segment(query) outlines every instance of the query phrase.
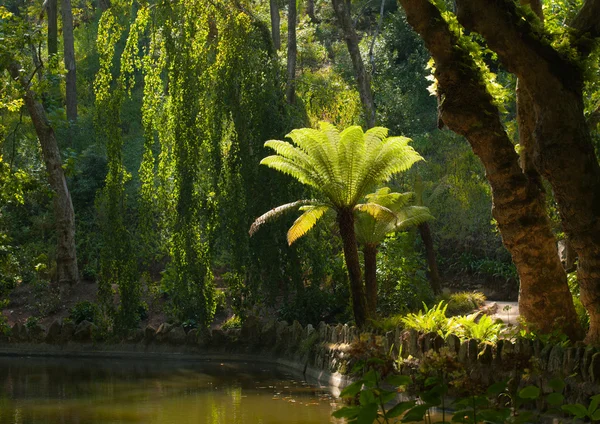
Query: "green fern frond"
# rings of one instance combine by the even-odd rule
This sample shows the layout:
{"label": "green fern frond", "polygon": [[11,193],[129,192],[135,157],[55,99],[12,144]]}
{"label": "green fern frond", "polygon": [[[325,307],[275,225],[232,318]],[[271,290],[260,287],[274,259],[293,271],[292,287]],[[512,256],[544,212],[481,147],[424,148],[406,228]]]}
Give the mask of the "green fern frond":
{"label": "green fern frond", "polygon": [[292,226],[288,231],[287,235],[287,239],[289,246],[296,241],[296,240],[304,235],[314,227],[317,222],[330,208],[328,205],[319,205],[317,206],[310,206],[303,208],[305,211],[301,216],[297,218]]}
{"label": "green fern frond", "polygon": [[317,188],[321,187],[324,183],[324,181],[319,174],[307,173],[305,169],[299,166],[289,159],[283,157],[278,155],[272,155],[261,160],[260,164],[265,165],[271,168],[292,176],[300,182],[307,185]]}
{"label": "green fern frond", "polygon": [[408,206],[397,212],[398,220],[395,229],[397,231],[401,231],[411,227],[418,226],[424,223],[435,219],[431,214],[429,208],[422,206]]}
{"label": "green fern frond", "polygon": [[252,224],[249,231],[249,235],[252,236],[255,234],[262,225],[273,220],[290,211],[295,210],[305,205],[321,204],[314,200],[300,200],[295,202],[290,203],[279,206],[267,212],[256,219]]}

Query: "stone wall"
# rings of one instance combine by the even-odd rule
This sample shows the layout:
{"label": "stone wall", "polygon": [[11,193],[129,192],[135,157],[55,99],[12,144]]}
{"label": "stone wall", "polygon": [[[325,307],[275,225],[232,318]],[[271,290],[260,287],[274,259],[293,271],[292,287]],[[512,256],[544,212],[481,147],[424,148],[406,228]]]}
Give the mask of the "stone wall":
{"label": "stone wall", "polygon": [[[254,317],[248,317],[241,329],[202,331],[194,329],[186,332],[182,327],[165,323],[156,328],[150,326],[136,331],[123,340],[100,340],[94,324],[85,321],[77,325],[67,322],[54,321],[47,330],[40,327],[28,328],[21,324],[15,324],[10,335],[0,338],[0,352],[15,354],[24,350],[42,355],[46,352],[69,354],[92,354],[128,352],[129,356],[139,354],[179,353],[194,356],[210,354],[214,356],[249,355],[263,360],[278,361],[313,375],[326,375],[334,379],[336,385],[344,385],[343,375],[347,375],[355,360],[349,353],[350,345],[362,336],[356,328],[345,325],[328,325],[322,322],[316,328],[311,325],[304,327],[296,321],[290,325],[285,322],[262,322]],[[569,402],[586,403],[590,396],[600,392],[600,350],[584,346],[564,347],[560,344],[545,345],[539,341],[520,339],[514,343],[504,339],[493,345],[481,344],[476,340],[461,340],[451,334],[446,340],[434,333],[424,334],[411,330],[405,331],[399,329],[376,335],[384,352],[390,352],[395,357],[422,359],[425,352],[444,348],[456,353],[458,360],[466,366],[472,376],[488,384],[508,378],[514,370],[534,366],[540,371],[529,384],[535,384],[546,389],[549,378],[563,377],[567,385],[564,393]]]}

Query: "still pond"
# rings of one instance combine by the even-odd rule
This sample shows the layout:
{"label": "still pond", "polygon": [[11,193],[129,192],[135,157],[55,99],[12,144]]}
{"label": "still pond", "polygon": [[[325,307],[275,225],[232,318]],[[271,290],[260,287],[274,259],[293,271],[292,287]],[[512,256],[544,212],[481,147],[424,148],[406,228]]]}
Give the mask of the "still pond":
{"label": "still pond", "polygon": [[123,424],[127,423],[162,424],[317,424],[337,422],[330,414],[340,406],[328,387],[320,387],[304,380],[302,376],[263,364],[206,361],[198,362],[187,362],[147,360],[121,360],[57,358],[20,358],[0,357],[0,424]]}

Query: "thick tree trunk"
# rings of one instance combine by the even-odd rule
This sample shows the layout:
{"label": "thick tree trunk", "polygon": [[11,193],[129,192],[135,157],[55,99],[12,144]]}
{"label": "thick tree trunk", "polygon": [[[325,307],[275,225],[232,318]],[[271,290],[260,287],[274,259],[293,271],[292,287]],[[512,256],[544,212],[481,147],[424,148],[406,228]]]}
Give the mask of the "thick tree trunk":
{"label": "thick tree trunk", "polygon": [[281,47],[280,21],[279,10],[277,0],[270,0],[270,8],[271,26],[273,46],[276,51],[280,49]]}
{"label": "thick tree trunk", "polygon": [[373,245],[364,245],[363,248],[365,275],[366,298],[369,316],[373,317],[376,315],[377,301],[377,278],[376,274],[377,266],[376,262],[377,250],[377,246]]}
{"label": "thick tree trunk", "polygon": [[418,229],[424,244],[426,252],[426,259],[428,264],[430,284],[434,294],[439,294],[441,291],[441,280],[437,264],[435,250],[433,245],[433,241],[429,224],[426,222],[419,225]]}
{"label": "thick tree trunk", "polygon": [[[481,33],[510,71],[515,73],[526,86],[531,96],[536,117],[534,134],[535,144],[533,162],[538,170],[551,184],[561,217],[563,227],[579,257],[578,277],[581,290],[581,299],[590,316],[590,328],[585,341],[600,345],[600,170],[584,115],[583,98],[583,77],[578,64],[569,61],[538,38],[528,24],[524,21],[511,1],[457,0],[459,21],[468,29]],[[576,30],[587,31],[586,37],[594,36],[600,28],[598,15],[584,19],[581,13],[575,21]],[[582,11],[599,9],[600,0],[587,0]],[[583,55],[587,53],[586,48],[579,48]]]}
{"label": "thick tree trunk", "polygon": [[346,264],[349,275],[351,293],[355,322],[358,327],[363,327],[366,323],[368,317],[368,313],[365,295],[364,286],[362,282],[358,249],[354,225],[354,215],[352,209],[346,209],[338,211],[337,219],[343,244],[344,254]]}
{"label": "thick tree trunk", "polygon": [[66,107],[67,119],[70,121],[77,121],[77,102],[76,79],[76,66],[74,46],[73,19],[71,4],[71,0],[62,0],[61,8],[63,28],[64,62],[67,71],[66,80]]}
{"label": "thick tree trunk", "polygon": [[491,97],[482,83],[477,66],[467,52],[457,47],[457,41],[437,8],[427,0],[401,0],[409,22],[423,38],[435,61],[435,74],[441,99],[440,112],[444,123],[452,130],[466,137],[485,168],[487,178],[491,186],[493,202],[492,211],[501,232],[504,244],[511,254],[520,278],[519,308],[523,317],[542,332],[551,332],[560,324],[571,338],[579,338],[581,332],[567,284],[566,275],[559,259],[555,240],[548,221],[542,194],[537,184],[529,180],[519,166],[519,159],[510,140],[505,131]]}
{"label": "thick tree trunk", "polygon": [[296,84],[296,68],[297,50],[296,29],[297,15],[296,0],[289,0],[288,5],[288,35],[287,58],[287,73],[286,96],[287,104],[295,104],[296,98],[295,88]]}
{"label": "thick tree trunk", "polygon": [[47,6],[48,26],[47,40],[48,48],[48,54],[49,58],[53,55],[58,53],[58,0],[48,0]]}
{"label": "thick tree trunk", "polygon": [[359,48],[359,38],[355,30],[350,13],[350,3],[346,0],[332,0],[332,3],[336,18],[343,33],[352,62],[355,75],[357,80],[359,93],[363,107],[368,128],[375,127],[375,107],[371,88],[369,75],[366,71]]}
{"label": "thick tree trunk", "polygon": [[24,87],[24,100],[40,142],[48,176],[48,181],[55,194],[53,199],[57,239],[57,278],[60,286],[64,288],[64,284],[72,285],[78,282],[79,278],[76,254],[75,233],[75,218],[71,198],[63,171],[61,158],[54,132],[48,121],[43,106],[35,100],[34,93],[25,86],[20,74],[21,65],[13,62],[8,68],[12,78],[19,81]]}

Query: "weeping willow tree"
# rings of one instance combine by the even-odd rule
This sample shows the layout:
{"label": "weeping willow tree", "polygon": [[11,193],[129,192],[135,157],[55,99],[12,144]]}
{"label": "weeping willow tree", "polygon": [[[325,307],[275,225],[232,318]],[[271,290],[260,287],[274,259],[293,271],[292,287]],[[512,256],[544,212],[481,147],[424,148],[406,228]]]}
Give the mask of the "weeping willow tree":
{"label": "weeping willow tree", "polygon": [[142,118],[145,134],[144,154],[139,173],[141,183],[139,231],[143,247],[149,251],[164,247],[170,259],[162,280],[171,296],[173,313],[178,320],[194,320],[200,326],[207,326],[212,320],[215,308],[213,276],[211,270],[214,265],[224,265],[246,281],[275,280],[285,272],[291,250],[282,254],[273,242],[256,241],[251,245],[246,230],[258,212],[273,203],[273,198],[284,196],[289,189],[257,166],[264,153],[263,141],[283,132],[286,122],[282,88],[279,82],[277,61],[266,26],[251,15],[243,5],[224,1],[183,0],[158,4],[150,10],[151,26],[140,61],[144,84]]}
{"label": "weeping willow tree", "polygon": [[[138,51],[138,41],[143,34],[148,21],[148,11],[142,8],[130,28],[125,47],[121,57],[119,70],[113,68],[115,47],[123,35],[124,27],[118,20],[120,10],[116,9],[107,10],[101,17],[97,38],[100,61],[100,67],[94,83],[96,98],[96,126],[106,142],[108,169],[103,190],[97,199],[102,228],[101,271],[98,296],[106,319],[105,323],[109,328],[114,319],[115,330],[121,332],[135,327],[139,321],[139,311],[141,296],[136,260],[132,244],[132,238],[125,223],[126,209],[125,183],[132,177],[125,168],[123,161],[123,137],[121,127],[120,111],[125,97],[131,93],[134,70],[139,66]],[[117,309],[114,309],[113,292],[114,285],[118,288],[119,301]]]}

